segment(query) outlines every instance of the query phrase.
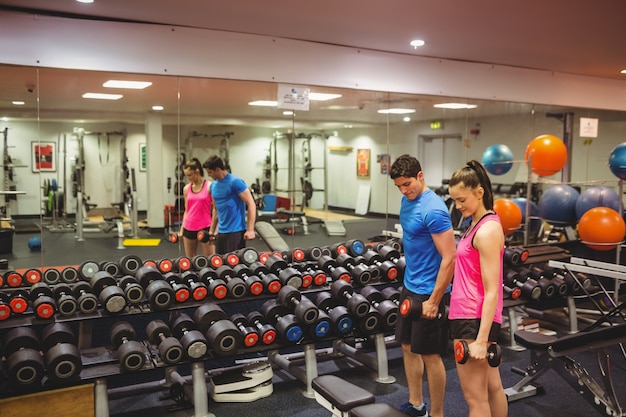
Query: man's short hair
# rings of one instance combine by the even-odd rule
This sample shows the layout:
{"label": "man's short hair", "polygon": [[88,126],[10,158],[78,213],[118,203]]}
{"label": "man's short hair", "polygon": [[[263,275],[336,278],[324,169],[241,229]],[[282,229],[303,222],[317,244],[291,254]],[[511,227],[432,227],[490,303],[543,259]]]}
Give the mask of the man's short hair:
{"label": "man's short hair", "polygon": [[218,156],[214,155],[210,157],[202,164],[203,169],[204,168],[210,170],[214,170],[217,168],[224,170],[225,168],[223,160]]}
{"label": "man's short hair", "polygon": [[389,176],[393,179],[400,177],[412,178],[417,177],[418,173],[422,170],[420,162],[414,157],[408,154],[403,154],[396,159],[393,163],[390,169]]}

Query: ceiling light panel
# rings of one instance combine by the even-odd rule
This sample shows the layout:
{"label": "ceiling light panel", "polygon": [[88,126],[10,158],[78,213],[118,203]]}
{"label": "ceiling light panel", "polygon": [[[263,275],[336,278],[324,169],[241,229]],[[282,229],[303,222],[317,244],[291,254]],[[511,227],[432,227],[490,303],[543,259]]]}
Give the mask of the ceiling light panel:
{"label": "ceiling light panel", "polygon": [[89,92],[82,95],[83,98],[93,99],[110,100],[116,100],[120,99],[124,96],[120,94],[115,94],[95,93],[91,93]]}
{"label": "ceiling light panel", "polygon": [[136,81],[114,80],[109,80],[103,84],[103,87],[109,88],[132,89],[144,89],[152,85],[152,82]]}
{"label": "ceiling light panel", "polygon": [[451,109],[472,109],[477,108],[477,105],[461,103],[439,103],[441,104],[436,104],[432,106],[436,108]]}

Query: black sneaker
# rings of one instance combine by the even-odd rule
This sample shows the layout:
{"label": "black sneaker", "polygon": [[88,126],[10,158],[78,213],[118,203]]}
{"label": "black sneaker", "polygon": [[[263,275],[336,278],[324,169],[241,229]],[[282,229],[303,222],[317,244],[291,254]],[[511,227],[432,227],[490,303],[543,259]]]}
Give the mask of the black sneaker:
{"label": "black sneaker", "polygon": [[412,403],[408,402],[399,407],[399,410],[408,415],[411,417],[428,417],[428,413],[426,409],[426,405],[424,404],[420,407],[419,408],[415,407]]}

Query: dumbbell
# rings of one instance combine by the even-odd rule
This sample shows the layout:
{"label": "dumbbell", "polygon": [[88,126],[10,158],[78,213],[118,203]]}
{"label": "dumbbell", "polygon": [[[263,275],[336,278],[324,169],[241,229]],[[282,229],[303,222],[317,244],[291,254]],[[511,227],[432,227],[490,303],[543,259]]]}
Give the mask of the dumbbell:
{"label": "dumbbell", "polygon": [[317,246],[313,246],[303,250],[305,260],[312,261],[317,261],[323,254],[321,248]]}
{"label": "dumbbell", "polygon": [[90,314],[96,311],[98,304],[98,300],[96,296],[91,292],[91,288],[88,282],[82,281],[78,281],[72,288],[74,296],[76,299],[78,304],[78,308],[82,313],[86,314]]}
{"label": "dumbbell", "polygon": [[116,277],[121,275],[120,270],[118,263],[109,261],[101,261],[99,265],[99,270],[108,272],[112,276]]}
{"label": "dumbbell", "polygon": [[191,258],[191,262],[192,268],[193,270],[198,271],[202,269],[203,268],[210,266],[209,260],[206,256],[202,255],[196,255]]}
{"label": "dumbbell", "polygon": [[365,286],[360,290],[360,294],[366,298],[374,308],[378,311],[381,316],[383,328],[388,330],[394,328],[397,321],[399,308],[397,304],[385,298],[383,294],[379,290],[372,286]]}
{"label": "dumbbell", "polygon": [[255,327],[260,339],[265,345],[269,345],[273,343],[276,339],[276,329],[271,325],[265,322],[264,317],[259,311],[251,311],[246,317],[248,322],[251,326]]}
{"label": "dumbbell", "polygon": [[172,271],[181,272],[186,271],[191,269],[192,265],[191,259],[189,257],[183,256],[179,256],[181,257],[176,258],[172,261],[172,265],[173,265]]}
{"label": "dumbbell", "polygon": [[544,277],[548,280],[552,282],[556,288],[556,295],[563,297],[567,296],[570,290],[568,286],[563,277],[557,274],[555,269],[551,268],[546,265],[545,268],[542,264],[542,267],[534,266],[530,268],[532,272],[536,274],[542,278]]}
{"label": "dumbbell", "polygon": [[367,315],[370,309],[370,303],[365,297],[357,293],[355,293],[353,287],[347,282],[343,280],[336,280],[331,285],[331,292],[336,299],[344,302],[351,313],[357,318],[364,317]]}
{"label": "dumbbell", "polygon": [[236,313],[231,316],[230,319],[235,325],[239,330],[243,338],[244,346],[248,347],[252,347],[257,344],[259,339],[259,335],[256,329],[250,326],[246,317],[242,314]]}
{"label": "dumbbell", "polygon": [[41,281],[42,279],[42,272],[40,269],[32,268],[27,270],[23,273],[23,277],[26,281],[28,283],[31,285]]}
{"label": "dumbbell", "polygon": [[250,272],[254,275],[259,277],[262,281],[265,287],[270,294],[277,294],[282,286],[280,279],[273,273],[261,262],[257,261],[257,262],[252,263],[249,267]]}
{"label": "dumbbell", "polygon": [[182,236],[177,233],[170,233],[168,236],[168,241],[171,243],[178,243],[179,240]]}
{"label": "dumbbell", "polygon": [[300,248],[295,247],[283,252],[283,258],[289,263],[296,263],[301,262],[305,260],[306,256],[305,251]]}
{"label": "dumbbell", "polygon": [[100,303],[105,310],[111,313],[119,313],[126,307],[127,301],[123,290],[118,286],[114,277],[107,272],[103,271],[97,271],[90,280],[91,287],[93,291],[98,297]]}
{"label": "dumbbell", "polygon": [[[164,274],[170,272],[174,269],[174,266],[172,260],[167,258],[165,258],[158,260],[154,261],[156,267],[160,272]],[[146,265],[144,262],[144,266]]]}
{"label": "dumbbell", "polygon": [[520,265],[524,263],[528,259],[529,255],[528,250],[521,248],[513,248],[507,247],[504,251],[503,259],[506,264],[514,266]]}
{"label": "dumbbell", "polygon": [[13,314],[21,314],[25,312],[28,308],[30,295],[26,290],[22,289],[16,289],[11,293],[9,303],[11,310]]}
{"label": "dumbbell", "polygon": [[255,249],[250,247],[246,247],[238,250],[236,254],[240,261],[244,263],[245,265],[249,265],[259,260],[259,252]]}
{"label": "dumbbell", "polygon": [[295,315],[291,314],[286,307],[280,304],[275,299],[269,299],[261,305],[260,312],[275,328],[280,337],[288,343],[297,343],[303,338],[303,329],[301,324],[298,320]]}
{"label": "dumbbell", "polygon": [[387,299],[391,301],[399,307],[400,303],[399,301],[400,297],[400,291],[394,287],[389,286],[381,290],[381,293],[385,299]]}
{"label": "dumbbell", "polygon": [[389,281],[396,280],[399,276],[398,268],[392,261],[386,260],[377,252],[373,250],[368,250],[362,255],[366,263],[373,267],[377,267],[380,271],[381,277]]}
{"label": "dumbbell", "polygon": [[126,275],[118,280],[118,285],[124,293],[126,300],[131,304],[135,305],[139,304],[143,301],[144,295],[144,290],[142,286],[138,283],[136,278],[131,275]]}
{"label": "dumbbell", "polygon": [[[302,271],[303,277],[305,273],[312,277],[312,281],[310,285],[314,285],[319,286],[325,285],[327,281],[327,276],[325,272],[318,268],[317,262],[304,262],[299,265]],[[304,278],[303,281],[303,287],[309,287],[304,285]]]}
{"label": "dumbbell", "polygon": [[190,290],[188,285],[183,282],[179,273],[174,272],[170,272],[163,275],[163,279],[169,284],[174,292],[174,297],[177,302],[180,303],[186,302],[190,296]]}
{"label": "dumbbell", "polygon": [[508,286],[505,284],[503,284],[503,292],[504,298],[514,300],[518,299],[522,294],[521,289],[517,287],[512,288]]}
{"label": "dumbbell", "polygon": [[198,274],[194,271],[184,271],[180,276],[181,281],[187,285],[190,291],[192,298],[196,301],[200,301],[206,298],[208,291],[207,285],[200,281]]}
{"label": "dumbbell", "polygon": [[307,327],[309,337],[315,339],[322,339],[328,336],[333,329],[333,325],[329,316],[323,311],[319,311],[317,319]]}
{"label": "dumbbell", "polygon": [[150,305],[153,310],[165,310],[169,308],[174,301],[175,297],[174,289],[172,288],[170,284],[163,279],[163,275],[154,267],[146,265],[147,266],[142,266],[136,271],[135,276],[138,281],[143,288]]}
{"label": "dumbbell", "polygon": [[163,321],[159,319],[156,319],[149,322],[146,327],[146,333],[149,341],[154,345],[158,346],[159,357],[167,364],[175,364],[181,361],[183,357],[183,347],[181,343],[177,338],[173,337],[169,326]]}
{"label": "dumbbell", "polygon": [[341,254],[336,258],[336,263],[341,266],[349,270],[352,280],[359,285],[363,286],[368,284],[372,279],[372,274],[370,268],[366,264],[362,263],[357,264],[357,261],[351,256],[347,253]]}
{"label": "dumbbell", "polygon": [[391,246],[387,245],[383,245],[378,247],[378,253],[386,260],[390,261],[397,266],[398,272],[398,277],[395,279],[403,279],[406,266],[406,262],[405,257],[401,255],[399,250]]}
{"label": "dumbbell", "polygon": [[211,347],[213,353],[217,356],[226,356],[235,354],[240,347],[243,339],[239,330],[231,321],[227,319],[226,313],[214,302],[209,301],[198,307],[194,313],[194,320],[200,330],[205,336]]}
{"label": "dumbbell", "polygon": [[215,235],[210,234],[208,229],[204,229],[199,231],[198,231],[196,235],[197,240],[202,243],[206,243],[211,241],[215,241]]}
{"label": "dumbbell", "polygon": [[329,256],[323,254],[318,260],[318,266],[324,271],[329,274],[333,281],[342,280],[349,283],[351,280],[351,275],[345,267],[339,266],[336,260]]}
{"label": "dumbbell", "polygon": [[64,268],[60,271],[60,275],[61,281],[62,281],[66,283],[73,283],[78,281],[79,279],[79,273],[77,269],[73,267],[69,266]]}
{"label": "dumbbell", "polygon": [[204,268],[198,272],[199,279],[207,286],[209,294],[215,299],[221,300],[225,298],[228,294],[228,290],[224,281],[218,278],[217,274],[214,268],[208,267]]}
{"label": "dumbbell", "polygon": [[136,275],[136,273],[143,265],[141,258],[135,255],[126,255],[118,260],[117,262],[121,275]]}
{"label": "dumbbell", "polygon": [[223,264],[224,264],[228,265],[232,267],[238,264],[239,264],[239,257],[236,252],[231,252],[221,256]]}
{"label": "dumbbell", "polygon": [[[423,302],[411,295],[408,295],[402,302],[399,307],[400,316],[413,319],[418,319],[422,316],[423,310]],[[438,319],[442,319],[447,320],[449,307],[445,305],[443,311],[439,311],[436,317]]]}
{"label": "dumbbell", "polygon": [[236,275],[232,267],[228,265],[223,265],[216,270],[218,278],[226,282],[226,286],[231,297],[237,299],[241,298],[245,296],[247,292],[247,288],[244,281]]}
{"label": "dumbbell", "polygon": [[522,267],[517,270],[519,274],[522,278],[522,280],[527,279],[532,279],[537,282],[538,286],[541,288],[542,296],[546,298],[553,298],[556,293],[556,285],[551,282],[545,277],[530,270],[529,268]]}
{"label": "dumbbell", "polygon": [[[468,342],[464,340],[460,340],[455,343],[454,350],[455,358],[458,364],[465,364],[469,360],[470,354]],[[487,354],[486,358],[488,363],[491,367],[498,367],[502,362],[502,354],[500,346],[495,343],[491,343],[487,349]]]}
{"label": "dumbbell", "polygon": [[15,271],[10,270],[10,271],[5,272],[3,275],[5,285],[9,287],[14,288],[22,286],[23,282],[23,275]]}
{"label": "dumbbell", "polygon": [[117,355],[119,360],[122,371],[135,371],[141,369],[144,365],[146,361],[146,355],[142,344],[136,340],[137,336],[135,331],[129,322],[124,321],[118,321],[111,326],[110,331],[110,339],[114,347],[117,351]]}
{"label": "dumbbell", "polygon": [[44,353],[44,359],[46,366],[48,378],[55,382],[60,383],[68,381],[80,380],[80,374],[82,370],[82,363],[79,350],[76,345],[76,338],[71,328],[66,324],[57,322],[44,327],[41,334],[41,346]]}
{"label": "dumbbell", "polygon": [[262,294],[265,288],[262,280],[258,276],[254,275],[246,264],[237,264],[233,269],[234,274],[238,277],[243,280],[246,286],[248,293],[255,296]]}
{"label": "dumbbell", "polygon": [[77,272],[81,279],[86,281],[90,280],[93,275],[100,270],[100,266],[96,261],[90,260],[86,260],[81,263],[78,267]]}
{"label": "dumbbell", "polygon": [[503,273],[503,280],[506,285],[512,288],[516,287],[520,289],[524,297],[529,300],[537,300],[541,297],[542,291],[541,289],[535,280],[529,277],[524,278],[517,272],[513,270],[509,270],[505,269]]}
{"label": "dumbbell", "polygon": [[329,246],[331,254],[322,256],[330,256],[331,258],[335,258],[341,254],[344,254],[348,252],[348,248],[346,246],[343,242],[338,242]]}
{"label": "dumbbell", "polygon": [[203,357],[206,353],[208,349],[208,343],[204,335],[198,330],[196,325],[189,315],[185,313],[175,312],[170,315],[170,327],[174,336],[178,338],[182,346],[184,352],[187,357],[193,360]]}
{"label": "dumbbell", "polygon": [[[301,273],[296,269],[289,266],[285,260],[276,256],[271,256],[265,261],[265,265],[272,273],[276,274],[281,282],[282,286],[289,285],[296,288],[302,288],[302,280]],[[251,270],[255,271],[251,265]]]}
{"label": "dumbbell", "polygon": [[333,331],[338,337],[342,337],[349,333],[352,329],[354,324],[352,317],[347,308],[343,305],[339,305],[330,292],[325,291],[317,294],[314,301],[318,308],[323,311],[326,312],[330,319],[333,326]]}
{"label": "dumbbell", "polygon": [[8,295],[2,292],[0,292],[0,321],[6,320],[7,319],[11,316],[11,312],[10,299]]}
{"label": "dumbbell", "polygon": [[55,268],[48,268],[43,272],[42,276],[43,282],[48,284],[51,285],[58,283],[61,277],[60,272]]}
{"label": "dumbbell", "polygon": [[379,332],[382,325],[382,318],[380,313],[374,307],[370,305],[368,311],[365,316],[355,318],[355,327],[361,334],[366,335],[370,335]]}
{"label": "dumbbell", "polygon": [[43,319],[48,319],[52,317],[56,310],[56,303],[52,297],[53,295],[51,288],[46,283],[40,282],[31,286],[29,294],[32,304],[32,309],[37,317]]}
{"label": "dumbbell", "polygon": [[53,294],[56,301],[57,308],[60,314],[64,316],[70,316],[74,314],[78,309],[78,303],[69,285],[65,284],[58,284],[53,287]]}
{"label": "dumbbell", "polygon": [[279,303],[293,311],[296,317],[305,325],[309,325],[315,322],[319,315],[319,310],[315,304],[310,300],[302,295],[298,289],[288,285],[282,287],[278,295],[277,299]]}
{"label": "dumbbell", "polygon": [[19,386],[26,387],[32,387],[40,384],[45,372],[44,360],[39,351],[40,347],[39,339],[35,331],[30,327],[16,327],[8,331],[3,338],[4,355],[6,358],[6,367],[8,380]]}

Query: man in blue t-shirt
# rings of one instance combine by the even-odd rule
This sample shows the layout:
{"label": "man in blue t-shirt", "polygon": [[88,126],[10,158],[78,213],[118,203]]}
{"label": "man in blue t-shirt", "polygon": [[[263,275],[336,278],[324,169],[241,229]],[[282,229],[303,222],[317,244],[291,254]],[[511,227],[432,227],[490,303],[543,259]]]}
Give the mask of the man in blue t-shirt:
{"label": "man in blue t-shirt", "polygon": [[456,247],[450,216],[443,200],[426,186],[420,163],[415,157],[406,154],[397,158],[392,165],[389,174],[395,185],[403,195],[401,203],[400,217],[403,247],[406,263],[401,301],[410,296],[414,302],[422,302],[422,313],[420,318],[400,318],[397,323],[395,332],[396,340],[401,344],[409,394],[409,401],[401,406],[400,410],[411,416],[429,416],[423,399],[422,382],[425,366],[430,395],[430,416],[443,417],[443,410],[446,380],[446,373],[442,357],[446,352],[448,344],[448,320],[443,313],[449,302],[450,286],[454,270]]}
{"label": "man in blue t-shirt", "polygon": [[209,232],[210,236],[216,236],[216,254],[225,254],[245,247],[245,240],[255,239],[254,227],[256,218],[256,205],[252,195],[246,184],[241,178],[237,177],[226,170],[223,160],[217,156],[213,156],[206,160],[202,167],[206,169],[208,175],[214,180],[210,186],[210,193],[213,199],[212,222]]}

